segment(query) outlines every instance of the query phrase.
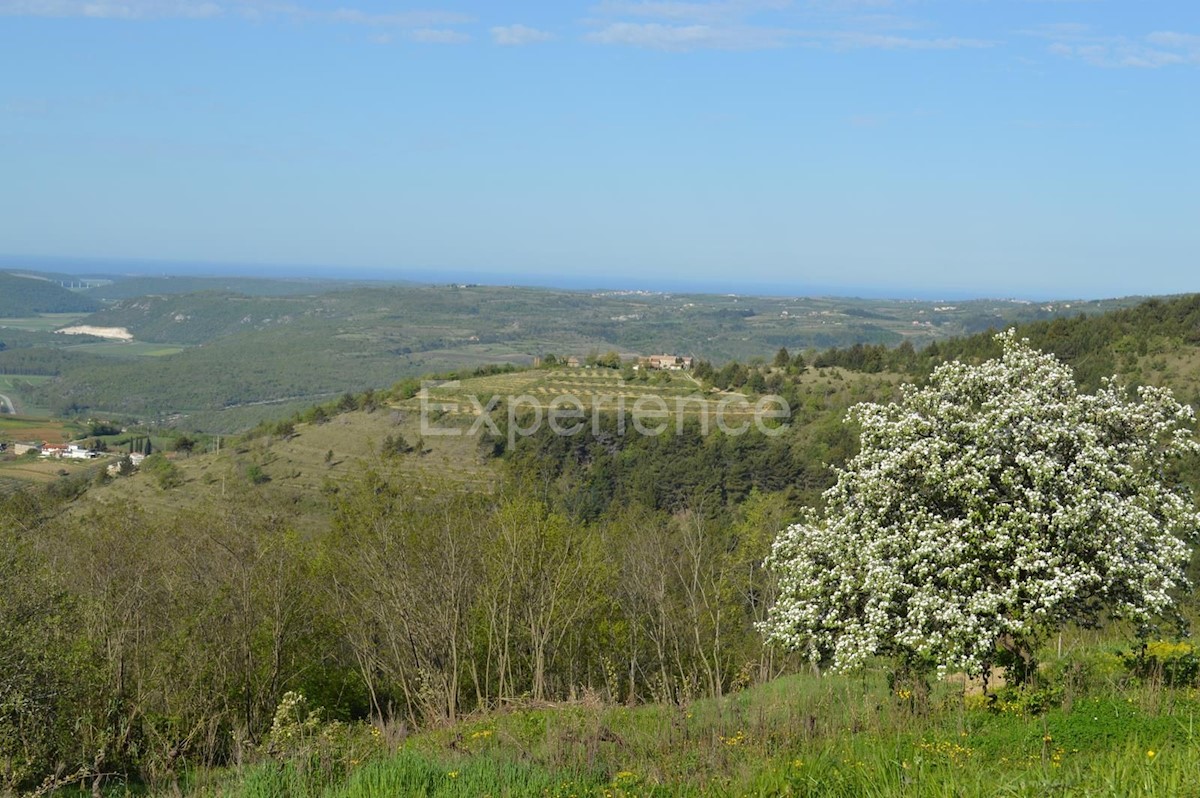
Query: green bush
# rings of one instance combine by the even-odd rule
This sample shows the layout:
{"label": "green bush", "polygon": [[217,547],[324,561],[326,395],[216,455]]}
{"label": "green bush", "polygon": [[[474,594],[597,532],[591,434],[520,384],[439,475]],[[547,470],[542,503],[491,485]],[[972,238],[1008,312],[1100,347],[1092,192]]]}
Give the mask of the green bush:
{"label": "green bush", "polygon": [[1200,674],[1200,658],[1194,645],[1183,641],[1177,642],[1159,640],[1147,643],[1140,650],[1127,653],[1123,658],[1126,667],[1131,674],[1145,680],[1152,680],[1171,686],[1188,686],[1195,685]]}
{"label": "green bush", "polygon": [[168,490],[183,484],[183,475],[179,468],[162,454],[157,453],[149,456],[141,463],[141,471],[153,477],[161,489]]}

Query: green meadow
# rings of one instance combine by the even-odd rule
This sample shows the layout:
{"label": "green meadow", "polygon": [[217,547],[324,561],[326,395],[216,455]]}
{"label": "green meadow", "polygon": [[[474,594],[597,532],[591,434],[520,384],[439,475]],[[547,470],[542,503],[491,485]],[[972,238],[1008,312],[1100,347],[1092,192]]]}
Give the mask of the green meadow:
{"label": "green meadow", "polygon": [[392,726],[325,724],[305,712],[277,718],[269,761],[245,768],[192,774],[187,794],[259,798],[291,796],[673,796],[1189,796],[1200,795],[1200,694],[1193,683],[1171,683],[1177,665],[1194,675],[1195,649],[1158,644],[1168,656],[1147,667],[1118,637],[1068,633],[1061,657],[1048,650],[1038,689],[1002,690],[986,699],[976,683],[952,676],[918,698],[910,689],[889,689],[886,663],[846,676],[798,673],[720,697],[681,703],[631,707],[607,703],[604,686],[557,704],[503,707],[411,736]]}

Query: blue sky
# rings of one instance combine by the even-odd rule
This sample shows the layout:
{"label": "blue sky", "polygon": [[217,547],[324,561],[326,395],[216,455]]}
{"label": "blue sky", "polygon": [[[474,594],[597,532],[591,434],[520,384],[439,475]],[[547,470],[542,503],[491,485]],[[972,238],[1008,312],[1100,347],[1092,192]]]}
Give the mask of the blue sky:
{"label": "blue sky", "polygon": [[1200,290],[1200,3],[1129,0],[721,0],[714,2],[381,2],[361,0],[0,0],[0,254],[321,266],[404,276],[520,275],[547,282],[654,282],[809,290],[837,287],[851,293],[1092,297]]}

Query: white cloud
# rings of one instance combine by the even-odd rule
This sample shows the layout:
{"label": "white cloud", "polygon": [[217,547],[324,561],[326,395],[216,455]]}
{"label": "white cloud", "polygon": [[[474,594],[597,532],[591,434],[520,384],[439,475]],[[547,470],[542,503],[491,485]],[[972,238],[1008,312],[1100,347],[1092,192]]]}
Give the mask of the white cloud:
{"label": "white cloud", "polygon": [[1051,53],[1059,56],[1080,60],[1096,66],[1112,68],[1158,68],[1181,65],[1200,65],[1200,36],[1170,31],[1159,31],[1137,38],[1118,36],[1095,36],[1085,33],[1063,36],[1048,47]]}
{"label": "white cloud", "polygon": [[521,24],[512,24],[514,25],[493,27],[490,31],[495,44],[507,46],[519,46],[549,41],[555,38],[554,34]]}
{"label": "white cloud", "polygon": [[136,20],[173,18],[200,19],[219,16],[224,12],[221,6],[208,0],[7,0],[0,3],[0,15],[62,18],[77,17]]}
{"label": "white cloud", "polygon": [[688,51],[701,49],[752,50],[778,47],[784,44],[790,33],[782,27],[750,21],[758,16],[779,12],[792,6],[791,0],[714,0],[710,2],[688,2],[681,0],[605,0],[591,10],[609,19],[596,23],[601,27],[585,36],[588,40],[602,44],[628,46],[669,51]]}
{"label": "white cloud", "polygon": [[993,46],[993,42],[978,39],[957,37],[925,38],[892,35],[857,33],[843,33],[823,34],[820,38],[825,38],[827,43],[838,49],[930,50],[949,50],[985,48]]}
{"label": "white cloud", "polygon": [[318,12],[305,9],[294,9],[290,13],[295,16],[311,19],[327,19],[332,21],[383,27],[394,27],[418,29],[435,29],[441,26],[454,25],[472,22],[473,18],[466,15],[448,12],[414,11],[387,13],[373,13],[351,8],[339,8],[329,12]]}
{"label": "white cloud", "polygon": [[24,16],[66,18],[73,17],[136,20],[157,19],[198,19],[226,16],[260,20],[274,18],[308,22],[328,22],[413,30],[409,37],[425,36],[430,40],[451,38],[438,28],[473,22],[474,17],[456,12],[418,10],[389,13],[376,13],[345,7],[325,11],[275,0],[0,0],[0,16]]}
{"label": "white cloud", "polygon": [[1153,45],[1171,48],[1178,48],[1190,51],[1194,54],[1200,51],[1200,35],[1188,34],[1167,31],[1153,32],[1146,36],[1146,41]]}
{"label": "white cloud", "polygon": [[682,22],[711,22],[743,17],[765,11],[779,11],[792,6],[791,0],[719,0],[715,2],[678,2],[674,0],[646,0],[639,2],[631,2],[624,0],[607,0],[594,8],[594,12],[607,16],[616,16],[652,18]]}
{"label": "white cloud", "polygon": [[669,51],[686,51],[700,49],[747,50],[771,48],[783,45],[789,34],[786,30],[735,26],[725,27],[700,24],[686,25],[670,25],[658,23],[638,23],[620,22],[610,24],[600,30],[588,34],[587,39],[602,44],[621,45]]}
{"label": "white cloud", "polygon": [[921,26],[916,21],[891,14],[859,13],[894,6],[894,0],[806,0],[794,3],[790,0],[714,0],[710,2],[689,2],[682,0],[605,0],[591,10],[610,19],[588,20],[598,28],[585,37],[600,44],[621,45],[671,51],[685,51],[701,49],[752,50],[798,45],[839,50],[870,49],[899,50],[952,50],[993,46],[993,42],[960,36],[928,36],[900,35],[898,31],[911,31]]}
{"label": "white cloud", "polygon": [[658,23],[613,23],[586,36],[589,40],[603,44],[612,44],[670,51],[685,51],[701,49],[746,50],[768,49],[797,43],[837,50],[875,49],[890,50],[956,50],[991,47],[993,43],[985,40],[957,37],[930,38],[837,31],[813,31],[745,26],[669,25]]}
{"label": "white cloud", "polygon": [[1073,22],[1064,22],[1060,23],[1046,23],[1023,29],[1017,30],[1017,34],[1038,38],[1051,40],[1083,38],[1091,35],[1092,29],[1088,24]]}

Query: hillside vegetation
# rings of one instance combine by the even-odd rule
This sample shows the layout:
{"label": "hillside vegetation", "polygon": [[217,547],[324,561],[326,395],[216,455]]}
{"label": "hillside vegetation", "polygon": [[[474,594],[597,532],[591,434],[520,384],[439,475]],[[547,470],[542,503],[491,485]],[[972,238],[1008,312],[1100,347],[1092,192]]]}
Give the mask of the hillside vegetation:
{"label": "hillside vegetation", "polygon": [[[858,347],[828,353],[769,351],[747,362],[703,363],[692,373],[650,373],[621,368],[462,369],[425,385],[409,377],[384,390],[346,392],[233,438],[91,429],[119,449],[149,434],[154,452],[134,474],[81,469],[0,499],[0,778],[11,789],[48,790],[68,782],[226,795],[466,795],[843,794],[985,795],[998,784],[1016,794],[1176,794],[1197,764],[1191,719],[1200,678],[1196,649],[1164,627],[1155,636],[1123,626],[1067,631],[1037,653],[1044,665],[1030,686],[991,684],[987,697],[961,679],[928,685],[883,657],[852,677],[816,676],[795,656],[764,645],[760,629],[778,586],[762,564],[777,533],[811,507],[857,448],[857,431],[841,420],[857,401],[888,401],[905,378],[919,381],[948,349],[967,359],[986,356],[982,337],[926,349]],[[1113,352],[1126,335],[1158,342],[1126,362],[1148,382],[1187,387],[1196,373],[1190,296],[1118,316],[1062,322],[1087,354]],[[768,392],[786,398],[791,416],[738,434],[700,426],[705,412]],[[615,420],[623,405],[648,397],[684,402],[658,435],[623,434]],[[576,435],[553,435],[532,421],[564,395],[579,397],[588,421]],[[1196,483],[1200,465],[1183,460],[1169,478]],[[1197,614],[1191,592],[1179,595],[1185,620]],[[220,339],[187,351],[220,350]],[[1123,331],[1105,345],[1104,328]]]}
{"label": "hillside vegetation", "polygon": [[[1194,387],[1196,351],[1200,344],[1200,293],[1170,298],[1146,300],[1138,305],[1097,315],[1082,314],[1032,322],[1018,327],[1021,337],[1027,337],[1035,348],[1052,353],[1071,367],[1082,386],[1095,389],[1103,378],[1118,374],[1135,383],[1146,381],[1160,384],[1165,380],[1177,389]],[[948,360],[978,361],[998,355],[999,346],[990,332],[933,343],[919,353],[912,350],[859,343],[851,347],[826,351],[813,361],[818,366],[835,365],[866,372],[886,370],[914,375],[925,374],[934,364]]]}
{"label": "hillside vegetation", "polygon": [[90,312],[98,309],[101,305],[95,299],[63,288],[55,282],[46,280],[20,276],[10,273],[0,272],[0,318],[28,316],[37,313]]}
{"label": "hillside vegetation", "polygon": [[[128,282],[145,289],[166,286],[163,293],[115,299],[80,323],[129,329],[139,343],[14,338],[0,355],[0,373],[55,375],[28,402],[66,414],[107,414],[145,421],[167,418],[203,431],[228,432],[244,429],[263,417],[257,403],[313,403],[343,392],[385,388],[404,377],[494,363],[528,364],[545,354],[576,355],[613,351],[627,355],[671,351],[722,362],[730,358],[752,359],[781,346],[804,351],[863,342],[916,347],[994,325],[1125,306],[1136,300],[1044,304],[978,300],[951,305],[928,302],[694,295],[636,292],[588,292],[506,287],[336,284],[268,281],[179,280],[182,286],[221,289],[175,294],[172,281],[137,279]],[[124,279],[91,290],[117,298]],[[27,330],[35,330],[37,319],[23,320]]]}
{"label": "hillside vegetation", "polygon": [[886,669],[875,668],[853,677],[794,674],[720,698],[636,707],[609,703],[604,688],[555,705],[519,706],[408,737],[392,726],[332,725],[309,714],[313,704],[302,700],[282,704],[266,764],[205,775],[191,786],[191,794],[207,796],[560,796],[622,797],[643,796],[964,796],[1194,796],[1194,773],[1200,765],[1192,719],[1200,707],[1192,690],[1163,682],[1127,651],[1079,632],[1064,639],[1063,654],[1050,657],[1047,677],[1052,686],[1033,700],[1013,696],[990,706],[976,686],[954,678],[921,703],[889,686]]}

